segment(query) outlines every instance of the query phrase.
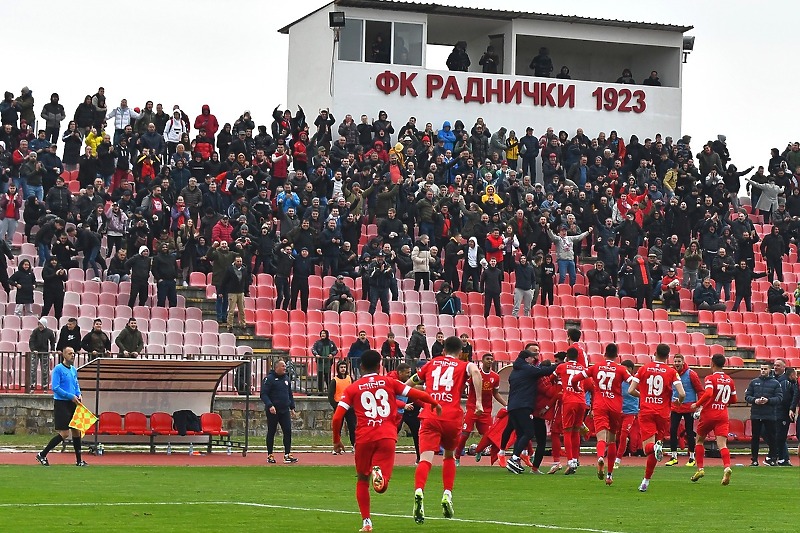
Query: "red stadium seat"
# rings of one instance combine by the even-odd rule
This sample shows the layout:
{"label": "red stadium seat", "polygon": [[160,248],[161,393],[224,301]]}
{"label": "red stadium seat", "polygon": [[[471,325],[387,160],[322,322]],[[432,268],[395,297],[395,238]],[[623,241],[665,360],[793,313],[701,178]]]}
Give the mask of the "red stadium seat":
{"label": "red stadium seat", "polygon": [[222,429],[222,419],[220,415],[216,413],[203,413],[201,416],[201,425],[203,434],[214,436],[228,436],[229,432]]}
{"label": "red stadium seat", "polygon": [[150,429],[154,435],[178,435],[177,431],[173,429],[173,420],[170,414],[163,412],[155,412],[150,415]]}
{"label": "red stadium seat", "polygon": [[148,429],[147,418],[143,413],[134,411],[126,413],[124,417],[123,424],[124,433],[130,435],[150,435],[151,431]]}
{"label": "red stadium seat", "polygon": [[119,413],[111,411],[100,413],[98,424],[97,434],[114,435],[120,435],[125,434],[122,424],[122,418]]}

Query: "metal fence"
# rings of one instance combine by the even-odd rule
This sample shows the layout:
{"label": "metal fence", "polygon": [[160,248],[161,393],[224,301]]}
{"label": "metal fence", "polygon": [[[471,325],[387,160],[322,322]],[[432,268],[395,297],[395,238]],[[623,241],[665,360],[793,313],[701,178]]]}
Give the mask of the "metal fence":
{"label": "metal fence", "polygon": [[[217,393],[239,394],[244,396],[250,388],[250,393],[257,395],[260,391],[262,381],[279,360],[285,361],[293,392],[305,394],[318,395],[326,394],[329,383],[336,371],[337,364],[342,361],[348,363],[348,372],[355,381],[359,376],[359,358],[327,358],[311,356],[293,356],[248,354],[238,356],[208,355],[158,354],[149,354],[141,357],[145,359],[201,360],[206,359],[239,359],[248,361],[223,377],[217,388]],[[49,393],[50,376],[53,368],[60,362],[60,354],[56,352],[0,352],[0,393]],[[399,364],[406,361],[401,358],[384,358],[380,373],[384,374],[397,368]],[[93,356],[86,353],[77,353],[75,364],[78,368],[92,360]]]}

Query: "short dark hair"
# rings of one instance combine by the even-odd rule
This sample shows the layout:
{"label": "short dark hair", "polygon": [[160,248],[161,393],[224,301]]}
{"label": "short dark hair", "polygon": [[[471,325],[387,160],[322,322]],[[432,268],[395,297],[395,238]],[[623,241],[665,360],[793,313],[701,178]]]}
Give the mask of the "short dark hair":
{"label": "short dark hair", "polygon": [[565,351],[559,351],[554,354],[554,359],[559,362],[562,362],[566,360],[567,355]]}
{"label": "short dark hair", "polygon": [[713,366],[720,368],[724,368],[726,361],[726,359],[724,355],[720,354],[716,354],[711,357],[711,362]]}
{"label": "short dark hair", "polygon": [[567,331],[567,335],[569,339],[573,342],[577,342],[580,340],[581,336],[581,330],[577,328],[569,328]]}
{"label": "short dark hair", "polygon": [[628,359],[623,361],[620,363],[631,371],[635,369],[635,364],[630,360]]}
{"label": "short dark hair", "polygon": [[455,336],[450,336],[445,339],[443,349],[444,347],[444,353],[455,356],[462,352],[463,344],[460,338]]}
{"label": "short dark hair", "polygon": [[378,371],[380,367],[381,357],[380,353],[374,350],[368,350],[363,352],[360,359],[360,363],[362,370],[366,373],[373,373]]}
{"label": "short dark hair", "polygon": [[486,352],[488,353],[484,353],[481,357],[482,360],[488,357],[490,357],[494,358],[494,354],[490,352]]}
{"label": "short dark hair", "polygon": [[577,349],[573,347],[571,347],[567,349],[566,354],[566,359],[572,361],[576,361],[578,357],[579,354]]}
{"label": "short dark hair", "polygon": [[618,355],[618,348],[617,344],[613,343],[610,343],[606,346],[605,351],[605,358],[610,359],[615,359]]}
{"label": "short dark hair", "polygon": [[402,371],[409,370],[411,370],[411,366],[407,363],[400,363],[396,368],[396,370],[398,373]]}
{"label": "short dark hair", "polygon": [[669,357],[670,347],[666,344],[662,343],[657,345],[656,350],[656,358],[660,360],[665,360]]}

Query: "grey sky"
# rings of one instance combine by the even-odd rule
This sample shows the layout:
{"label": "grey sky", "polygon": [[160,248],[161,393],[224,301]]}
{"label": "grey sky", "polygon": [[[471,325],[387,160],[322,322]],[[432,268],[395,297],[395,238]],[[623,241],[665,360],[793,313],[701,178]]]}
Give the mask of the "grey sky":
{"label": "grey sky", "polygon": [[[203,103],[209,104],[221,123],[234,121],[244,109],[250,109],[257,124],[270,125],[272,107],[285,105],[288,37],[277,33],[277,29],[327,3],[322,0],[297,0],[287,3],[259,0],[239,0],[229,3],[212,0],[180,0],[94,3],[84,1],[30,0],[23,5],[6,0],[2,11],[4,37],[8,59],[2,71],[2,88],[18,95],[20,87],[27,85],[35,92],[37,116],[52,91],[58,92],[70,118],[83,97],[104,85],[110,105],[118,105],[120,98],[127,98],[132,107],[143,106],[147,98],[164,104],[167,110],[177,102],[194,119]],[[692,134],[696,152],[703,142],[725,133],[734,163],[740,168],[767,163],[770,147],[784,148],[787,142],[800,138],[793,124],[798,117],[793,104],[799,75],[790,67],[797,40],[789,27],[779,27],[780,15],[794,12],[795,4],[785,0],[758,3],[741,0],[692,2],[688,4],[621,0],[617,2],[575,1],[548,4],[546,12],[695,26],[696,46],[684,68],[683,133]],[[525,0],[463,0],[444,4],[515,10],[536,10],[535,4]],[[538,132],[551,124],[537,124]],[[647,73],[634,73],[637,80]]]}

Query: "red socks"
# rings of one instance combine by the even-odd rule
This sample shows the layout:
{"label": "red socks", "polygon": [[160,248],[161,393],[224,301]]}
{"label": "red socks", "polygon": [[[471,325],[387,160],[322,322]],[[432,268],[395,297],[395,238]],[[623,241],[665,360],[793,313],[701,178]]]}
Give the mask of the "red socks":
{"label": "red socks", "polygon": [[608,446],[608,450],[607,471],[610,475],[613,471],[617,457],[617,446],[615,442],[611,442]]}
{"label": "red socks", "polygon": [[[729,449],[726,447],[720,449],[720,452],[724,468],[729,468],[731,464],[731,461]],[[696,454],[697,457],[701,457],[703,456]]]}
{"label": "red socks", "polygon": [[566,454],[568,459],[578,459],[580,451],[580,435],[578,431],[568,431],[564,433]]}
{"label": "red socks", "polygon": [[696,465],[698,469],[704,469],[704,451],[705,453],[704,445],[698,443],[695,447],[695,455]]}
{"label": "red socks", "polygon": [[443,489],[452,491],[456,475],[455,457],[443,457],[442,468]]}
{"label": "red socks", "polygon": [[655,470],[657,463],[656,457],[652,452],[652,443],[651,446],[651,453],[648,453],[646,461],[645,479],[649,480],[652,476]]}
{"label": "red socks", "polygon": [[602,441],[598,440],[597,443],[597,458],[601,458],[605,456],[606,448],[607,445],[605,441]]}
{"label": "red socks", "polygon": [[561,445],[562,447],[561,437],[562,435],[558,433],[551,433],[552,449],[552,457],[554,462],[560,462],[561,456]]}
{"label": "red socks", "polygon": [[470,433],[462,433],[458,442],[455,452],[455,457],[460,458],[462,454],[462,450],[463,450],[469,437]]}
{"label": "red socks", "polygon": [[361,515],[363,520],[364,519],[370,518],[370,503],[369,484],[367,480],[358,480],[356,486],[356,497]]}
{"label": "red socks", "polygon": [[624,456],[627,450],[628,444],[629,434],[625,431],[620,431],[619,442],[617,448],[619,456]]}
{"label": "red socks", "polygon": [[644,451],[645,455],[649,455],[647,456],[653,455],[654,447],[654,443],[649,443],[644,445]]}
{"label": "red socks", "polygon": [[[427,481],[428,476],[432,466],[430,462],[421,460],[418,464],[415,471],[415,489],[424,489]],[[454,467],[454,461],[453,464]]]}

